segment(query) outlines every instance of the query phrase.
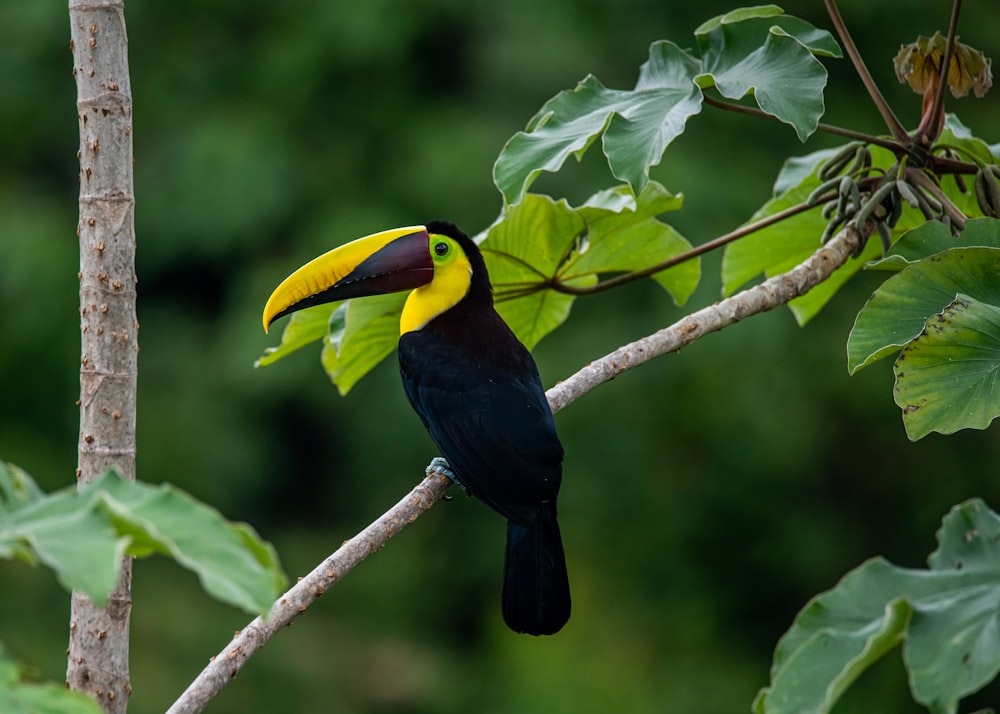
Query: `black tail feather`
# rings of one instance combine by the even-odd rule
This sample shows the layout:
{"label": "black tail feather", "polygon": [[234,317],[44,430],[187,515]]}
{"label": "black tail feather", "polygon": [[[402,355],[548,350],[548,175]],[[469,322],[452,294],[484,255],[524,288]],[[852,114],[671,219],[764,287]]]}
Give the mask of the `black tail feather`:
{"label": "black tail feather", "polygon": [[525,525],[508,522],[502,600],[502,610],[505,623],[515,632],[537,635],[554,634],[562,628],[570,617],[571,605],[569,585],[564,553],[554,503],[549,502],[537,505],[535,524]]}

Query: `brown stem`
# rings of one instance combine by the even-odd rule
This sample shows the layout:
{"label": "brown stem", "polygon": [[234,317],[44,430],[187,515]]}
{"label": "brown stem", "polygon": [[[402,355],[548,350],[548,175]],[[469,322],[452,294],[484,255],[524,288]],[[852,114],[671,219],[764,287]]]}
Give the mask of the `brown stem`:
{"label": "brown stem", "polygon": [[850,59],[876,107],[883,118],[890,132],[897,141],[904,144],[909,140],[908,134],[891,109],[868,70],[841,16],[834,0],[823,0],[834,27]]}
{"label": "brown stem", "polygon": [[733,231],[644,269],[619,275],[591,286],[578,287],[567,284],[558,278],[554,278],[545,286],[557,292],[578,296],[597,294],[646,277],[670,268],[716,249],[756,231],[809,209],[805,204],[801,203],[750,224],[745,225]]}
{"label": "brown stem", "polygon": [[[860,140],[870,144],[876,145],[896,153],[903,152],[903,146],[897,141],[821,122],[817,126],[818,130],[856,140]],[[776,120],[774,116],[758,108],[720,100],[703,93],[703,101],[712,106],[728,111]]]}

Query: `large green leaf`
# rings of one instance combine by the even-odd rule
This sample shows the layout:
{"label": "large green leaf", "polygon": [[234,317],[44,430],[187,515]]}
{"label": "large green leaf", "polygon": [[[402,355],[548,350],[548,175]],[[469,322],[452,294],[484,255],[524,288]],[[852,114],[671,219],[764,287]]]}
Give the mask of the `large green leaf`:
{"label": "large green leaf", "polygon": [[333,304],[323,304],[298,311],[292,314],[283,331],[279,345],[266,348],[265,353],[253,363],[255,367],[263,367],[272,364],[280,359],[305,346],[326,337],[331,330],[330,324],[333,313],[337,306]]}
{"label": "large green leaf", "polygon": [[733,11],[698,28],[699,57],[669,41],[654,42],[633,90],[610,90],[592,75],[584,78],[574,89],[563,91],[544,104],[527,126],[508,141],[494,165],[494,181],[508,205],[517,203],[542,171],[558,171],[569,157],[580,158],[599,136],[603,135],[603,150],[614,176],[628,183],[636,195],[645,187],[651,167],[659,163],[668,145],[683,132],[688,119],[701,111],[702,89],[714,86],[726,97],[737,100],[751,92],[760,108],[794,127],[800,139],[812,134],[823,111],[822,95],[827,73],[814,55],[839,56],[840,50],[830,34],[796,18],[779,14],[780,8],[770,6]]}
{"label": "large green leaf", "polygon": [[67,690],[64,684],[41,684],[22,681],[18,667],[7,655],[4,648],[0,644],[0,712],[7,714],[101,714],[102,710],[95,701],[84,694]]}
{"label": "large green leaf", "polygon": [[[8,486],[31,481],[27,475],[0,462],[0,557],[15,556],[50,567],[63,587],[82,591],[99,604],[104,603],[117,580],[121,555],[126,553],[141,556],[156,552],[166,554],[197,574],[209,595],[252,612],[266,613],[286,582],[273,549],[244,524],[227,523],[218,512],[168,485],[154,486],[124,480],[110,472],[78,492],[74,486],[48,495],[41,493],[34,484],[15,490]],[[26,498],[10,497],[12,493],[28,494]]]}
{"label": "large green leaf", "polygon": [[99,603],[103,603],[117,582],[120,569],[120,560],[129,542],[88,499],[77,496],[75,487],[49,495],[42,493],[28,474],[19,468],[0,462],[0,502],[0,557],[16,557],[32,564],[40,563],[52,569],[58,581],[68,590],[80,590]]}
{"label": "large green leaf", "polygon": [[794,17],[769,13],[764,17],[754,17],[726,15],[718,22],[711,21],[702,26],[696,34],[701,54],[702,70],[696,81],[703,88],[714,86],[724,97],[737,100],[751,93],[761,109],[794,128],[800,140],[804,140],[814,132],[824,111],[823,95],[828,73],[814,55],[840,56],[839,46],[828,33]]}
{"label": "large green leaf", "polygon": [[358,381],[392,352],[398,343],[400,315],[408,293],[395,293],[346,301],[337,308],[331,320],[331,331],[328,339],[324,340],[321,359],[324,368],[342,396],[347,394]]}
{"label": "large green leaf", "polygon": [[[567,318],[575,296],[545,288],[553,279],[572,287],[585,287],[596,283],[598,274],[631,271],[651,266],[689,250],[691,245],[672,228],[657,219],[657,215],[680,208],[681,198],[670,193],[656,182],[650,182],[636,200],[626,186],[598,193],[577,209],[546,196],[527,194],[522,202],[507,209],[503,219],[492,227],[481,244],[498,298],[498,310],[521,340],[530,348]],[[680,305],[691,295],[700,277],[699,261],[691,260],[659,273],[654,278]]]}
{"label": "large green leaf", "polygon": [[996,636],[1000,603],[1000,518],[977,499],[954,508],[945,518],[938,534],[939,548],[929,557],[929,570],[900,568],[880,558],[870,560],[843,578],[832,590],[813,599],[801,612],[778,644],[772,666],[770,686],[761,690],[752,709],[759,714],[825,713],[831,710],[845,690],[862,673],[896,645],[902,643],[913,696],[918,702],[941,714],[956,712],[959,699],[980,689],[1000,672],[1000,640]]}
{"label": "large green leaf", "polygon": [[951,248],[962,247],[989,247],[1000,248],[1000,219],[988,218],[976,218],[966,222],[965,229],[956,237],[940,222],[930,221],[916,227],[902,235],[886,256],[867,265],[866,269],[900,270],[923,259]]}
{"label": "large green leaf", "polygon": [[505,145],[494,166],[494,181],[508,204],[517,203],[534,180],[543,171],[557,171],[570,156],[580,157],[600,134],[604,133],[604,151],[613,174],[618,178],[629,182],[637,194],[644,187],[650,166],[659,163],[660,157],[671,141],[682,133],[687,119],[701,110],[701,93],[692,80],[701,67],[696,59],[673,43],[661,40],[651,46],[647,62],[642,65],[638,82],[632,91],[607,89],[596,77],[588,76],[573,89],[561,92],[543,105],[524,131],[516,133]]}
{"label": "large green leaf", "polygon": [[156,486],[123,480],[111,471],[84,489],[81,496],[89,499],[108,519],[122,536],[129,538],[129,552],[138,556],[159,553],[168,556],[197,575],[207,593],[219,600],[251,612],[266,614],[286,582],[273,547],[260,539],[248,524],[227,522],[219,512],[166,483]]}
{"label": "large green leaf", "polygon": [[931,317],[920,335],[906,345],[894,365],[896,380],[894,394],[896,402],[902,409],[904,425],[910,439],[916,440],[933,431],[949,434],[964,428],[985,429],[1000,412],[1000,307],[984,303],[964,295],[960,295],[939,314]]}
{"label": "large green leaf", "polygon": [[[848,369],[852,373],[879,359],[899,350],[923,332],[929,319],[938,314],[961,293],[991,305],[1000,306],[1000,279],[996,276],[1000,262],[1000,248],[970,247],[949,249],[909,265],[886,280],[871,296],[859,313],[848,339]],[[922,231],[927,240],[933,240],[936,229],[929,228]],[[995,231],[1000,222],[992,221],[982,226]]]}

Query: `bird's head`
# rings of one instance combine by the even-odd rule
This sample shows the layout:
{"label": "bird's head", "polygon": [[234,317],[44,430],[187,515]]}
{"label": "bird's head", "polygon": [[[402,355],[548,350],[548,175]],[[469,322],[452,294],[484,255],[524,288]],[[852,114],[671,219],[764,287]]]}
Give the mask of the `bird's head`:
{"label": "bird's head", "polygon": [[401,320],[401,333],[419,329],[436,316],[448,310],[469,295],[490,301],[489,281],[480,251],[474,242],[452,224],[442,221],[431,221],[425,226],[413,226],[382,231],[347,243],[308,262],[281,282],[268,299],[263,312],[263,324],[265,331],[280,317],[311,306],[352,298],[414,290],[408,299]]}

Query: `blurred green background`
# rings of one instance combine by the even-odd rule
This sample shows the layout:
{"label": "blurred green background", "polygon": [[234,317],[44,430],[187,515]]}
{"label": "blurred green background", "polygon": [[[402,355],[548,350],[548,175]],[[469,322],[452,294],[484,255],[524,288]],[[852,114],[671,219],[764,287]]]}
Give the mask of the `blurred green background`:
{"label": "blurred green background", "polygon": [[[271,288],[295,266],[347,239],[385,228],[449,217],[473,234],[491,223],[501,207],[490,169],[501,146],[551,96],[592,72],[610,87],[631,88],[650,41],[665,38],[689,46],[697,24],[734,6],[728,2],[668,3],[645,0],[270,2],[255,0],[128,1],[127,8],[134,107],[140,334],[138,473],[146,482],[170,481],[256,529],[276,545],[291,578],[302,574],[399,498],[418,480],[434,449],[404,398],[392,358],[342,400],[320,369],[316,347],[260,371],[251,365],[271,339],[260,331],[260,310]],[[804,330],[783,310],[755,318],[599,387],[556,417],[567,453],[560,517],[574,592],[574,616],[561,635],[537,640],[507,632],[498,614],[504,528],[498,516],[464,497],[440,504],[330,592],[259,654],[209,708],[210,712],[744,712],[767,678],[772,649],[802,604],[866,558],[881,553],[901,565],[923,566],[941,518],[953,504],[975,495],[1000,508],[996,430],[907,442],[892,394],[888,361],[848,378],[844,345],[854,315],[879,276],[862,275]],[[0,395],[0,457],[28,469],[48,490],[74,483],[79,353],[77,298],[77,129],[66,3],[8,0],[0,5]],[[801,147],[788,127],[704,108],[652,176],[687,197],[684,211],[669,218],[695,244],[738,226],[765,199],[783,158],[838,143],[820,135]],[[134,713],[162,712],[248,617],[208,600],[191,575],[161,558],[135,565],[132,656]],[[718,255],[704,262],[705,281],[688,308],[677,309],[651,281],[576,302],[570,321],[535,350],[545,384],[718,298]],[[46,570],[0,561],[0,641],[41,680],[63,678],[69,599]],[[892,77],[891,60],[900,44],[946,28],[950,3],[844,0],[841,9],[903,123],[916,124],[920,100]],[[852,689],[837,712],[915,712],[897,651]],[[878,133],[883,128],[846,61],[829,62],[828,121]],[[611,181],[598,153],[536,183],[536,189],[578,201]],[[995,57],[1000,49],[994,3],[966,3],[961,38]],[[980,136],[995,143],[997,102],[993,96],[950,105]],[[786,2],[784,9],[828,28],[821,1]],[[997,686],[966,702],[963,712],[1000,701]]]}

